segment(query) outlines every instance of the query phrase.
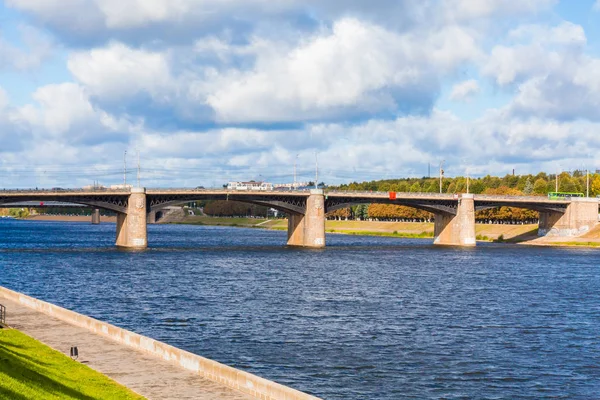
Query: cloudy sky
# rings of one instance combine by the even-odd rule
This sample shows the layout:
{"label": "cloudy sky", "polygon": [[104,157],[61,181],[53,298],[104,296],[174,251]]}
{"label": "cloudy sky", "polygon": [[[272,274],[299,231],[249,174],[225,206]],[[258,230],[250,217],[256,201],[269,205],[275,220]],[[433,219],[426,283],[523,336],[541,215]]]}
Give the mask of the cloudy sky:
{"label": "cloudy sky", "polygon": [[430,162],[433,176],[441,159],[448,175],[480,175],[565,170],[600,167],[600,0],[62,0],[2,0],[0,8],[0,187],[80,186],[97,181],[105,185],[122,182],[124,157],[128,166],[128,181],[134,181],[139,150],[143,185],[150,187],[219,185],[229,180],[249,179],[291,182],[296,161],[299,180],[314,179],[315,152],[319,162],[319,180],[332,183],[427,175]]}

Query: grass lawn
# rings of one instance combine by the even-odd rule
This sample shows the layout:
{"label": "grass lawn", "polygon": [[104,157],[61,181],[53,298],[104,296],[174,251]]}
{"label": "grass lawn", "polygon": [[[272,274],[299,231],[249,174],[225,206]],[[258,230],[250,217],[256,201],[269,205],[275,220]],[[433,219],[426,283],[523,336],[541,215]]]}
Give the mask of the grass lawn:
{"label": "grass lawn", "polygon": [[14,329],[0,329],[0,398],[17,400],[36,399],[145,399],[118,383],[84,365],[79,363]]}

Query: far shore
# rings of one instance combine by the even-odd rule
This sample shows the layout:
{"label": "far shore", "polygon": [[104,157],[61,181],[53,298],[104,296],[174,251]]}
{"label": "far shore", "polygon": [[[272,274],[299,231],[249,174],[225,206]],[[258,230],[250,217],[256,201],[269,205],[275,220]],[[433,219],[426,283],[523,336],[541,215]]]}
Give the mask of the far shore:
{"label": "far shore", "polygon": [[[62,215],[36,215],[25,218],[26,220],[37,221],[46,221],[69,222],[84,222],[91,223],[91,216],[84,216]],[[112,223],[116,223],[116,217],[112,216],[101,216],[100,220],[102,223],[107,222]]]}
{"label": "far shore", "polygon": [[[500,242],[539,246],[565,246],[588,247],[600,247],[600,225],[580,237],[537,237],[537,224],[512,225],[508,224],[476,224],[476,233],[477,241],[486,242]],[[434,223],[416,222],[359,221],[358,221],[326,220],[326,233],[404,238],[414,238],[433,239]],[[254,228],[276,230],[287,230],[287,219],[266,219],[262,218],[190,216],[186,216],[164,220],[159,223],[163,223]],[[91,216],[43,215],[35,215],[25,219],[33,221],[54,221],[91,223]],[[102,216],[101,223],[116,223],[116,217]]]}

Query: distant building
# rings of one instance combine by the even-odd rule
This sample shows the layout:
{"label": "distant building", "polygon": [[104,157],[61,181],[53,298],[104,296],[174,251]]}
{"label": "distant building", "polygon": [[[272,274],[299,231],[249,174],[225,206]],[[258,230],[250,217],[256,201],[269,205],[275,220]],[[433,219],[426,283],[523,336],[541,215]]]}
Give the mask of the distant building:
{"label": "distant building", "polygon": [[309,182],[297,182],[293,183],[283,183],[273,184],[274,189],[279,190],[296,190],[302,187],[304,187],[308,186]]}
{"label": "distant building", "polygon": [[87,185],[82,188],[84,190],[92,191],[97,190],[104,190],[107,188],[103,185],[101,185],[96,183],[92,185]]}
{"label": "distant building", "polygon": [[227,186],[227,190],[234,190],[255,191],[273,191],[273,183],[261,182],[251,181],[249,182],[228,182]]}
{"label": "distant building", "polygon": [[111,184],[110,189],[117,190],[123,190],[130,189],[134,186],[130,184],[115,184],[117,185],[112,185]]}

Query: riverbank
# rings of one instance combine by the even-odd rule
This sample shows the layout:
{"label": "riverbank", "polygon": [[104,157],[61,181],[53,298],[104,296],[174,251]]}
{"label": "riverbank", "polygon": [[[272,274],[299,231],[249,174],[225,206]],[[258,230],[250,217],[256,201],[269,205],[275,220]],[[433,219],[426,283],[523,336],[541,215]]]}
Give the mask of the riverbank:
{"label": "riverbank", "polygon": [[[538,224],[511,225],[507,224],[475,224],[477,241],[517,243],[517,244],[543,246],[569,246],[600,247],[600,225],[580,237],[569,238],[563,237],[537,237]],[[412,222],[361,221],[346,221],[326,220],[326,232],[336,234],[394,237],[401,238],[433,238],[434,232],[434,223]],[[249,218],[241,217],[217,217],[184,215],[183,217],[169,218],[160,222],[165,223],[216,226],[224,226],[267,229],[287,231],[287,219],[279,219]],[[37,215],[25,219],[34,221],[91,222],[91,216]],[[116,223],[116,217],[109,217],[101,216],[101,223]]]}
{"label": "riverbank", "polygon": [[[317,400],[316,397],[186,351],[151,338],[118,327],[0,286],[0,301],[6,308],[8,324],[54,349],[66,351],[76,344],[79,351],[79,362],[108,377],[141,395],[155,399],[244,400],[269,398],[275,400]],[[76,399],[143,398],[139,396],[84,396],[72,391],[64,393],[59,392],[56,396],[10,396],[7,398],[72,398]],[[62,382],[62,378],[58,376],[55,381],[59,386]],[[35,362],[30,356],[26,361]],[[0,341],[0,351],[4,347]],[[45,379],[43,373],[39,379]],[[0,356],[0,367],[3,360]]]}
{"label": "riverbank", "polygon": [[[91,223],[91,216],[84,216],[62,215],[33,215],[23,219],[34,221],[46,221],[69,222],[84,222]],[[116,223],[116,217],[112,216],[101,216],[101,222],[105,222]]]}
{"label": "riverbank", "polygon": [[[423,238],[432,238],[434,234],[434,224],[422,222],[398,222],[376,221],[351,221],[327,220],[325,228],[327,233],[333,233],[357,235]],[[287,220],[283,219],[241,218],[209,217],[204,216],[187,216],[172,223],[185,224],[219,226],[233,226],[281,230],[287,230]],[[476,233],[478,240],[485,241],[503,240],[508,241],[518,241],[537,238],[537,225],[533,224],[522,225],[476,224]]]}
{"label": "riverbank", "polygon": [[144,398],[105,376],[53,349],[17,330],[4,328],[0,330],[0,373],[3,377],[0,381],[0,397],[12,399],[27,398],[59,399],[68,398],[103,399],[113,398],[142,400]]}
{"label": "riverbank", "polygon": [[[476,240],[486,242],[501,242],[539,246],[563,246],[600,247],[600,225],[580,237],[569,238],[565,237],[537,237],[538,224],[513,225],[505,224],[475,224]],[[346,221],[326,220],[326,233],[374,236],[382,236],[404,238],[434,238],[434,224],[421,222],[356,221]],[[216,226],[226,226],[269,229],[278,230],[287,230],[287,220],[283,219],[243,218],[210,217],[206,216],[186,216],[171,223]]]}

